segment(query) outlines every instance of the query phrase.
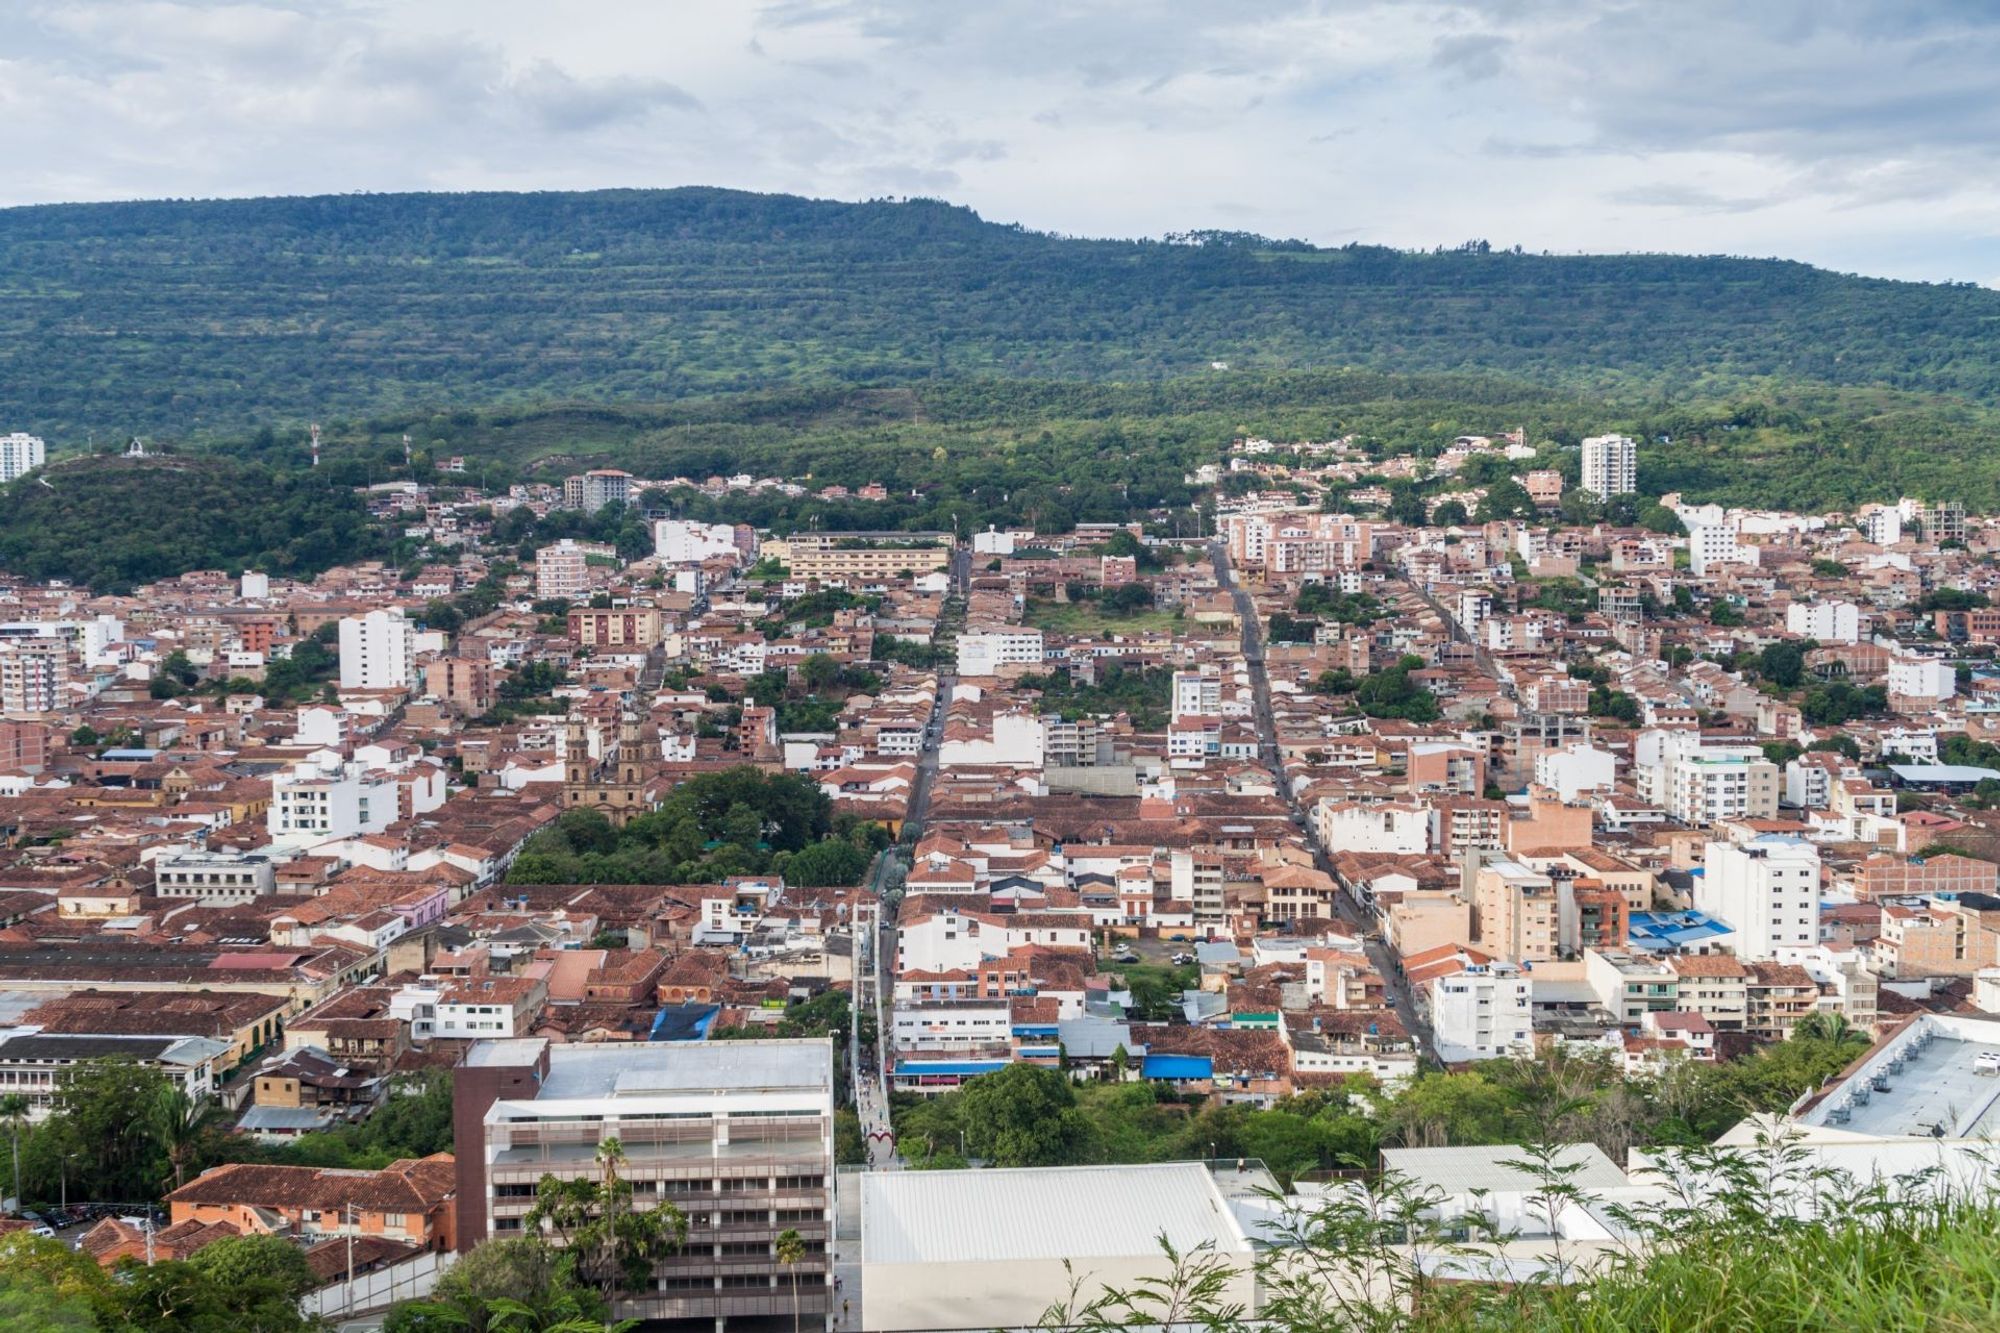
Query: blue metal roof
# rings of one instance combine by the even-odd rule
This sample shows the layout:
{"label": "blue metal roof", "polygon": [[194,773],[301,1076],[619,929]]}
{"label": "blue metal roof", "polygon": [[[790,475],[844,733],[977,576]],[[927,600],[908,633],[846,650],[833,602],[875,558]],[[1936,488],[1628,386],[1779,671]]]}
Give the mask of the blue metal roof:
{"label": "blue metal roof", "polygon": [[1142,1066],[1142,1074],[1145,1078],[1179,1081],[1211,1079],[1213,1075],[1213,1060],[1208,1057],[1185,1055],[1162,1054],[1146,1056]]}
{"label": "blue metal roof", "polygon": [[984,1061],[903,1061],[897,1064],[895,1071],[896,1077],[917,1076],[953,1076],[968,1077],[995,1072],[1007,1067],[1011,1062],[1006,1060]]}

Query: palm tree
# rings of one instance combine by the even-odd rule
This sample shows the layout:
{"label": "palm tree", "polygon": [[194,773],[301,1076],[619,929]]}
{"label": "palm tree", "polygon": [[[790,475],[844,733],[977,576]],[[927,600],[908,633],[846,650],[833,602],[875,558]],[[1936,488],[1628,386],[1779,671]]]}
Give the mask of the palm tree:
{"label": "palm tree", "polygon": [[800,1322],[797,1265],[804,1260],[806,1252],[805,1245],[799,1232],[795,1229],[787,1228],[775,1238],[774,1250],[777,1261],[788,1268],[791,1278],[792,1299],[794,1308],[794,1333],[798,1333]]}
{"label": "palm tree", "polygon": [[9,1127],[12,1145],[13,1178],[15,1207],[19,1208],[23,1202],[21,1193],[20,1136],[29,1108],[29,1103],[25,1094],[11,1093],[0,1097],[0,1119],[4,1119]]}
{"label": "palm tree", "polygon": [[152,1128],[155,1141],[167,1158],[173,1174],[173,1186],[176,1190],[184,1183],[188,1170],[196,1159],[216,1108],[210,1101],[193,1099],[179,1086],[170,1083],[163,1087],[153,1109]]}
{"label": "palm tree", "polygon": [[1831,1011],[1817,1011],[1800,1018],[1793,1028],[1792,1037],[1803,1040],[1822,1041],[1834,1046],[1865,1046],[1871,1043],[1867,1035],[1852,1026],[1845,1016]]}

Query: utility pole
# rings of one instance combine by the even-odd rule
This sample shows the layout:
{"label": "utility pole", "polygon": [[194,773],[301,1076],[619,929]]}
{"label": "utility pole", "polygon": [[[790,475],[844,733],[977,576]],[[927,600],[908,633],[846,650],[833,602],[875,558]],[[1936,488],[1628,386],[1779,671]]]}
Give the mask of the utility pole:
{"label": "utility pole", "polygon": [[343,1215],[346,1222],[346,1270],[345,1306],[350,1312],[353,1306],[354,1254],[355,1205],[350,1202],[343,1207]]}

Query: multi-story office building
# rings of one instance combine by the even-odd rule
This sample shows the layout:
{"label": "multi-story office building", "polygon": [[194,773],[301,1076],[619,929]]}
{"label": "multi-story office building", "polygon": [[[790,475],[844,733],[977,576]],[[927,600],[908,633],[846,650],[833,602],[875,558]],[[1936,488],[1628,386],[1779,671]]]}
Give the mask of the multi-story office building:
{"label": "multi-story office building", "polygon": [[1581,445],[1581,487],[1603,498],[1637,492],[1637,448],[1635,440],[1621,435],[1603,435],[1585,438]]}
{"label": "multi-story office building", "polygon": [[[457,1168],[457,1245],[462,1253],[488,1238],[518,1235],[542,1178],[599,1179],[601,1146],[615,1138],[623,1154],[616,1170],[633,1185],[636,1208],[672,1203],[688,1218],[686,1240],[678,1252],[656,1263],[648,1287],[619,1294],[612,1315],[645,1320],[780,1320],[792,1316],[794,1276],[799,1311],[818,1327],[834,1306],[829,1250],[834,1208],[833,1051],[827,1040],[690,1043],[556,1045],[540,1038],[477,1042],[454,1075],[454,1131]],[[807,1257],[795,1270],[778,1262],[774,1242],[787,1229],[803,1238]]]}
{"label": "multi-story office building", "polygon": [[14,432],[0,437],[0,483],[11,482],[35,468],[42,466],[46,458],[45,442],[40,438],[23,432]]}

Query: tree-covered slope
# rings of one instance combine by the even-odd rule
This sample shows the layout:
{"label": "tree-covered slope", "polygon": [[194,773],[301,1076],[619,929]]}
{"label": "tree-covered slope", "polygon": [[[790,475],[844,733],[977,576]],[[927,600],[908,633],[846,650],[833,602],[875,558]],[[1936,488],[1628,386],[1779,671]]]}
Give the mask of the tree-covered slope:
{"label": "tree-covered slope", "polygon": [[312,574],[335,563],[383,553],[387,545],[355,491],[312,471],[286,472],[236,460],[185,456],[136,459],[85,457],[57,462],[10,486],[0,498],[0,570],[34,579],[62,578],[110,592],[195,569],[252,567],[279,574]]}
{"label": "tree-covered slope", "polygon": [[548,400],[645,401],[794,384],[907,381],[947,376],[1144,380],[1203,372],[1215,360],[1239,370],[1359,366],[1496,371],[1570,385],[1712,390],[1763,376],[1993,397],[2000,387],[2000,293],[1847,277],[1788,262],[1663,256],[1549,257],[1477,250],[1425,255],[1365,246],[1328,250],[1225,236],[1194,244],[1066,239],[982,221],[969,211],[933,202],[844,204],[700,189],[562,194],[374,195],[231,201],[66,205],[0,211],[0,424],[39,430],[68,446],[86,431],[228,432],[254,423],[445,404]]}

